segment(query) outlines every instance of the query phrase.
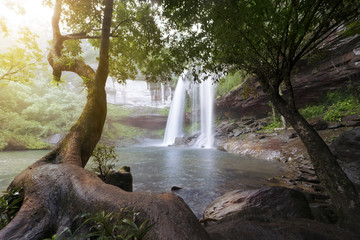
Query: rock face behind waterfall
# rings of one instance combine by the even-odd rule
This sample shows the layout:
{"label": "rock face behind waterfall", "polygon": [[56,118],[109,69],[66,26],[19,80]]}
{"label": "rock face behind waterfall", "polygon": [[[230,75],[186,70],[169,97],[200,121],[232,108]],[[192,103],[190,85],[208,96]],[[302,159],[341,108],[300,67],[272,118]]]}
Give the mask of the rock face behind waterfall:
{"label": "rock face behind waterfall", "polygon": [[[303,61],[298,64],[297,72],[292,81],[297,107],[301,108],[309,104],[314,103],[321,97],[320,92],[326,94],[327,91],[341,88],[351,80],[355,84],[360,85],[360,36],[335,42],[330,48],[324,60],[316,62],[311,62]],[[251,77],[244,82],[239,88],[220,97],[216,101],[215,111],[219,115],[238,117],[250,117],[259,118],[266,117],[271,110],[268,100],[264,95],[259,84],[257,83],[255,78]]]}

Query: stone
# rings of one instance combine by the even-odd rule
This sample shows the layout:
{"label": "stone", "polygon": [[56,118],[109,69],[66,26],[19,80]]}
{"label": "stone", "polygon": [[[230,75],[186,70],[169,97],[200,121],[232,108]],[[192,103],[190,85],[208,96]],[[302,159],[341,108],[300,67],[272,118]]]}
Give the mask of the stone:
{"label": "stone", "polygon": [[345,132],[341,134],[334,140],[330,146],[331,151],[342,161],[347,162],[360,161],[360,128],[358,128],[353,130]]}
{"label": "stone", "polygon": [[233,129],[233,136],[236,137],[242,134],[243,132],[243,131],[239,129],[235,129],[234,131]]}
{"label": "stone", "polygon": [[344,127],[344,124],[340,123],[331,123],[330,125],[329,123],[328,129],[335,129],[339,128]]}
{"label": "stone", "polygon": [[[360,80],[358,76],[360,72],[360,68],[355,66],[360,60],[360,55],[356,55],[352,50],[359,47],[360,36],[355,37],[357,38],[348,41],[336,42],[331,43],[337,45],[328,53],[326,58],[321,58],[321,62],[308,64],[307,60],[305,59],[297,64],[297,70],[291,80],[296,104],[298,108],[302,108],[320,101],[323,95],[318,93],[324,93],[343,88],[350,77],[357,85]],[[258,119],[263,117],[267,117],[269,112],[271,112],[271,108],[268,104],[269,100],[263,92],[256,78],[252,76],[244,81],[238,88],[216,99],[215,105],[215,110],[218,115],[225,112],[231,112],[231,116],[241,118],[253,118]],[[245,97],[243,93],[245,89],[251,89],[253,93],[251,96]],[[286,98],[287,93],[285,90],[283,93]]]}
{"label": "stone", "polygon": [[177,146],[183,145],[187,142],[186,141],[183,137],[176,137],[175,140],[174,145]]}
{"label": "stone", "polygon": [[132,192],[133,188],[133,179],[130,168],[131,167],[125,166],[116,171],[112,171],[107,175],[105,180],[104,181],[105,183],[113,185],[118,187],[126,191],[131,192]]}
{"label": "stone", "polygon": [[217,219],[219,220],[227,216],[235,214],[239,216],[242,215],[263,215],[270,216],[273,218],[286,219],[289,217],[313,218],[312,214],[305,196],[302,192],[287,188],[275,186],[276,187],[270,187],[252,190],[235,190],[227,193],[216,199],[209,205],[205,209],[203,217],[205,219]]}
{"label": "stone", "polygon": [[319,240],[356,240],[360,239],[359,235],[340,228],[333,224],[327,224],[307,219],[298,219],[291,221],[278,220],[273,220],[262,217],[249,217],[246,219],[236,219],[229,217],[206,227],[206,229],[212,240],[236,240],[240,239],[253,240],[300,240],[314,239]]}
{"label": "stone", "polygon": [[319,119],[315,119],[309,120],[309,124],[316,130],[324,130],[328,128],[328,124],[325,120],[318,118]]}
{"label": "stone", "polygon": [[295,131],[293,134],[292,132],[289,136],[289,139],[292,139],[298,137],[298,135]]}
{"label": "stone", "polygon": [[177,191],[182,189],[182,187],[174,186],[172,186],[171,189],[171,191]]}
{"label": "stone", "polygon": [[339,163],[342,168],[352,182],[359,186],[360,190],[360,128],[356,128],[356,129],[349,131],[343,133],[339,135],[339,137],[334,140],[330,146],[330,148],[334,155],[339,159]]}

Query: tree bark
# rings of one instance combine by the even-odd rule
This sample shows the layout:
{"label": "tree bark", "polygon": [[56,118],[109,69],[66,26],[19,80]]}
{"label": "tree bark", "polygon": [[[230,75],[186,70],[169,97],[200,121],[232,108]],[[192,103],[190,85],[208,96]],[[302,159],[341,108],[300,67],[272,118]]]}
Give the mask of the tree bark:
{"label": "tree bark", "polygon": [[306,148],[308,152],[316,173],[320,180],[330,195],[332,201],[336,208],[339,219],[339,223],[352,229],[358,231],[360,220],[360,197],[356,188],[343,171],[337,161],[337,159],[332,153],[327,145],[314,129],[302,116],[295,107],[290,107],[294,104],[288,104],[278,93],[269,91],[269,89],[264,90],[268,90],[268,94],[272,102],[280,113],[291,125],[298,134]]}
{"label": "tree bark", "polygon": [[130,193],[113,186],[103,183],[97,176],[84,168],[101,135],[106,115],[106,100],[105,85],[109,70],[109,41],[113,0],[105,0],[105,6],[101,40],[99,65],[96,72],[81,60],[75,60],[73,64],[66,64],[61,55],[62,46],[64,39],[59,30],[59,24],[62,4],[62,0],[56,0],[52,24],[54,41],[48,57],[49,62],[52,67],[55,79],[60,79],[62,71],[71,71],[86,79],[86,84],[88,92],[87,102],[80,117],[63,140],[48,154],[27,168],[14,179],[10,186],[12,188],[22,188],[23,204],[14,219],[4,228],[0,232],[0,239],[15,240],[31,240],[42,239],[60,233],[67,227],[71,227],[74,219],[77,215],[87,213],[96,213],[100,211],[115,212],[125,208],[134,208],[141,213],[141,219],[148,219],[153,226],[147,237],[151,239],[209,239],[208,235],[202,227],[195,216],[184,202],[177,195],[167,194]]}

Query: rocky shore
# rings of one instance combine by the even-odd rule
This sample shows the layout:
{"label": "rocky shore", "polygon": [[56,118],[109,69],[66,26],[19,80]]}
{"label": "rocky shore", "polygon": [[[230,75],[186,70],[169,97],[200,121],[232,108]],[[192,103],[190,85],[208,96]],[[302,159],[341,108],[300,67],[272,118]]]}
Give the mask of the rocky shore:
{"label": "rocky shore", "polygon": [[[298,136],[292,129],[278,129],[270,133],[262,130],[266,120],[244,119],[240,121],[223,121],[216,127],[217,145],[219,150],[282,162],[285,172],[283,176],[268,179],[270,187],[262,189],[248,190],[243,189],[235,190],[224,195],[215,200],[206,208],[202,221],[213,239],[360,239],[360,236],[352,232],[340,228],[336,225],[337,217],[329,197],[317,177],[305,148]],[[360,188],[360,116],[352,116],[344,119],[341,123],[333,122],[327,122],[321,119],[314,119],[309,122],[318,130],[318,132],[329,145],[334,154],[338,156],[340,164],[351,180]]]}

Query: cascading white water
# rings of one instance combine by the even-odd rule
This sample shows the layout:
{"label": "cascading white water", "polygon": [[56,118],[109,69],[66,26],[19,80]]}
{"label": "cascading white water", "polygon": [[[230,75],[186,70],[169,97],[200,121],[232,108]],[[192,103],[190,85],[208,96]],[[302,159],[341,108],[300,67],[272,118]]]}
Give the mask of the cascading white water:
{"label": "cascading white water", "polygon": [[214,86],[212,83],[212,79],[208,79],[201,82],[199,87],[200,89],[200,128],[201,126],[200,134],[194,146],[200,148],[212,148],[214,145],[214,134],[213,127],[214,115],[213,111],[214,107]]}
{"label": "cascading white water", "polygon": [[[193,124],[192,131],[193,134],[199,131],[198,127],[200,123],[200,134],[193,146],[197,148],[212,148],[214,145],[214,137],[213,124],[214,118],[213,114],[214,102],[214,86],[212,83],[212,79],[202,80],[202,83],[193,83],[191,88],[192,92],[192,115],[191,119]],[[183,137],[183,126],[185,106],[186,87],[186,83],[191,80],[192,82],[192,76],[188,75],[189,71],[185,71],[179,79],[173,97],[167,122],[163,143],[164,146],[173,145],[177,137]],[[199,114],[200,116],[200,122],[199,119]]]}
{"label": "cascading white water", "polygon": [[176,137],[183,137],[183,121],[184,117],[185,99],[186,86],[185,84],[186,72],[181,76],[179,77],[177,85],[174,94],[171,104],[170,111],[168,117],[165,133],[163,141],[163,145],[166,146],[174,144]]}

